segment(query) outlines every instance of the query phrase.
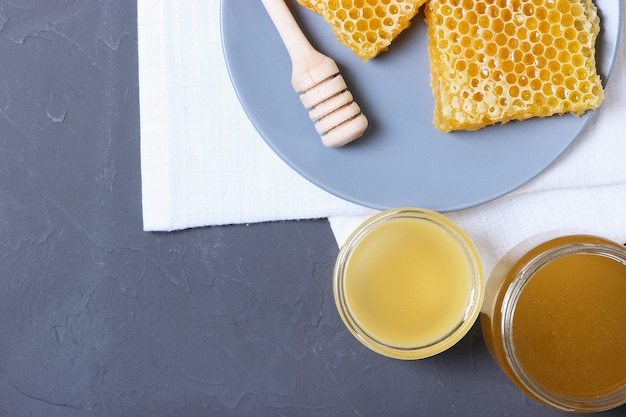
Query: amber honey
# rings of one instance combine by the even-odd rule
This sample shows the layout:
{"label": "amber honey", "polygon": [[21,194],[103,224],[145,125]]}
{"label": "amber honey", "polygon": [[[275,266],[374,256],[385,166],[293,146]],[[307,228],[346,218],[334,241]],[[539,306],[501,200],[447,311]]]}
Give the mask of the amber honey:
{"label": "amber honey", "polygon": [[574,412],[592,412],[610,409],[626,403],[626,283],[626,249],[621,245],[598,237],[579,235],[556,238],[539,244],[528,251],[518,248],[505,257],[496,267],[488,282],[481,319],[482,328],[488,348],[500,366],[514,383],[535,400],[557,409]]}

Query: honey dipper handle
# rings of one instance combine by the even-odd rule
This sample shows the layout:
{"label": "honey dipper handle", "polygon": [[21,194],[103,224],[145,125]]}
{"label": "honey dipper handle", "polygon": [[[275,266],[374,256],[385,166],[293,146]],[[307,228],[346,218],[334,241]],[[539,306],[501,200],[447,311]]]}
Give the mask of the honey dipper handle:
{"label": "honey dipper handle", "polygon": [[283,0],[261,0],[265,8],[274,24],[287,50],[292,62],[292,86],[298,93],[306,90],[323,80],[340,72],[336,64],[333,60],[314,49],[300,28],[288,7]]}
{"label": "honey dipper handle", "polygon": [[292,63],[292,86],[300,95],[300,100],[308,111],[311,119],[325,146],[334,147],[342,146],[354,140],[362,135],[367,127],[368,122],[346,85],[334,60],[314,49],[306,38],[289,9],[283,0],[261,0],[285,45]]}

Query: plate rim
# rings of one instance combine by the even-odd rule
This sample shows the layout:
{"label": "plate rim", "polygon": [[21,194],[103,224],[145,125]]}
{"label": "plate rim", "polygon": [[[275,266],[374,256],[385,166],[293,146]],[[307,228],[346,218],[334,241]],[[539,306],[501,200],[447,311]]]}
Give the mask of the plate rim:
{"label": "plate rim", "polygon": [[[225,31],[225,21],[224,4],[232,0],[220,0],[220,30],[222,50],[231,84],[246,115],[263,140],[277,156],[293,170],[308,181],[333,195],[349,202],[373,209],[383,210],[395,207],[395,205],[377,203],[349,193],[349,191],[341,189],[334,184],[323,181],[307,170],[302,168],[270,137],[271,133],[267,131],[262,122],[250,107],[243,95],[233,73],[232,63],[229,52],[228,41]],[[583,121],[579,123],[573,133],[558,151],[540,168],[535,172],[512,182],[508,186],[461,203],[456,204],[447,204],[443,207],[429,207],[422,205],[421,207],[445,213],[476,207],[506,195],[528,183],[541,174],[558,160],[568,148],[569,149],[587,126],[594,115],[602,106],[597,109],[590,110],[580,117]],[[608,68],[603,68],[602,79],[603,86],[607,85],[613,71],[621,40],[622,11],[623,7],[620,2],[616,2],[617,14],[615,22],[616,32],[609,38],[614,41],[614,46],[609,56],[605,57],[608,62]],[[597,4],[606,1],[604,0],[593,0],[602,16],[602,8]],[[416,18],[424,12],[421,8]],[[606,0],[610,2],[614,0]]]}

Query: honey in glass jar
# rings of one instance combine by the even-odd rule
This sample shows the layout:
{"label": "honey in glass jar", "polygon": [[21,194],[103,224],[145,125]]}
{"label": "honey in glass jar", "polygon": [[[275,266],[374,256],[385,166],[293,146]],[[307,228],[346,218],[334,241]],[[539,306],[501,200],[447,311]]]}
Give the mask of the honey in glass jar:
{"label": "honey in glass jar", "polygon": [[588,235],[574,235],[555,238],[540,242],[527,242],[514,249],[497,264],[487,283],[481,318],[482,329],[486,344],[495,360],[513,382],[529,396],[550,407],[571,412],[595,412],[618,407],[626,402],[626,248],[610,240]]}

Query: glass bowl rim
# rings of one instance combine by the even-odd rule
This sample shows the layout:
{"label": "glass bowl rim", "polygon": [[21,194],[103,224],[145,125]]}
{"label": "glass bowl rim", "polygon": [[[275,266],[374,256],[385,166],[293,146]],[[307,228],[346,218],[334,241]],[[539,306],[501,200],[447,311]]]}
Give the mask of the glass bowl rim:
{"label": "glass bowl rim", "polygon": [[[402,207],[383,211],[369,218],[356,228],[342,246],[337,257],[333,274],[333,291],[336,305],[343,322],[351,333],[363,344],[370,349],[380,354],[397,359],[421,359],[435,355],[446,350],[458,342],[471,328],[479,316],[482,305],[485,289],[484,271],[478,251],[466,232],[450,219],[442,214],[428,209],[408,207]],[[462,320],[449,332],[436,341],[426,345],[411,347],[399,347],[386,344],[376,339],[358,324],[358,320],[353,316],[347,303],[344,289],[345,271],[352,253],[354,249],[370,231],[385,224],[391,220],[406,218],[418,221],[430,221],[451,234],[464,249],[466,255],[472,267],[472,273],[469,278],[472,282],[471,294],[466,307],[466,313]]]}

